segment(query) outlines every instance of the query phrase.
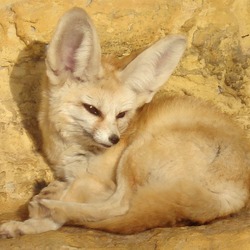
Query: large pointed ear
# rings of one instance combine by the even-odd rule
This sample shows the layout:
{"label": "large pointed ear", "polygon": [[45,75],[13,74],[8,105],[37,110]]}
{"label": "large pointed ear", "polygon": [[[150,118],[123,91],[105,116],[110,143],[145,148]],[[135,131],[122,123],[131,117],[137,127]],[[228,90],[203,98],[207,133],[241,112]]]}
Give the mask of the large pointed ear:
{"label": "large pointed ear", "polygon": [[101,70],[101,52],[99,40],[95,28],[87,14],[83,9],[77,8],[73,8],[64,14],[59,21],[56,30],[48,47],[46,63],[47,65],[47,74],[52,84],[57,84],[63,82],[70,75],[79,80],[84,81],[89,81],[98,75]]}
{"label": "large pointed ear", "polygon": [[145,95],[145,102],[150,102],[154,95],[157,91],[168,79],[176,67],[178,63],[182,56],[186,46],[186,41],[185,37],[178,35],[171,35],[173,36],[168,36],[160,40],[144,51],[131,62],[130,62],[122,72],[120,72],[120,78],[122,82],[132,88],[136,93],[140,94]]}

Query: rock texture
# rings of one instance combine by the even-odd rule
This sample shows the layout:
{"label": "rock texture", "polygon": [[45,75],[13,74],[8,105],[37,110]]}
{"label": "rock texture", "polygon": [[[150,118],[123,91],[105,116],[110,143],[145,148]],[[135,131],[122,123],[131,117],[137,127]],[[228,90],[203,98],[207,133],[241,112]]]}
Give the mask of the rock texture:
{"label": "rock texture", "polygon": [[[196,96],[210,101],[228,113],[250,132],[250,0],[244,0],[187,0],[183,1],[167,0],[120,1],[110,0],[74,0],[70,1],[58,0],[1,0],[0,7],[0,88],[1,92],[0,99],[0,207],[1,219],[8,218],[7,213],[14,213],[21,208],[25,208],[25,204],[33,194],[34,183],[38,181],[48,181],[52,180],[52,174],[40,153],[40,137],[36,118],[39,101],[39,88],[41,79],[44,73],[44,53],[58,19],[65,11],[74,6],[84,7],[94,20],[100,37],[104,54],[113,53],[120,57],[130,54],[134,50],[146,46],[169,33],[182,33],[188,37],[188,48],[182,62],[163,90],[172,94],[189,95]],[[65,228],[59,232],[33,236],[26,236],[17,240],[0,240],[0,249],[102,249],[106,248],[123,249],[197,249],[250,249],[250,218],[247,212],[235,218],[220,221],[208,226],[170,229],[158,229],[135,236],[117,236],[74,228]]]}
{"label": "rock texture", "polygon": [[0,248],[6,250],[12,249],[29,250],[39,249],[44,250],[71,250],[82,249],[86,250],[95,249],[101,250],[103,249],[126,250],[167,250],[171,249],[180,250],[250,250],[250,228],[249,223],[250,217],[250,213],[244,213],[239,216],[218,221],[210,225],[195,227],[167,228],[158,228],[135,235],[131,235],[125,236],[110,234],[102,232],[73,227],[64,227],[60,230],[56,232],[49,232],[37,235],[22,236],[21,238],[0,240]]}

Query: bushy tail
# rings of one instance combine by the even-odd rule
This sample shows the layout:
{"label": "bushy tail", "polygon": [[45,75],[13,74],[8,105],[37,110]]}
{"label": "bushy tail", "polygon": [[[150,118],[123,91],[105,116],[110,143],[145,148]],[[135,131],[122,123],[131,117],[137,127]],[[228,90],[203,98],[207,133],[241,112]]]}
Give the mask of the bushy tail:
{"label": "bushy tail", "polygon": [[147,230],[147,229],[164,226],[171,226],[176,224],[176,213],[174,208],[174,204],[166,204],[163,194],[153,192],[153,190],[147,189],[148,190],[143,189],[137,193],[131,202],[130,209],[126,214],[119,216],[96,222],[86,222],[85,226],[89,228],[101,230],[114,233],[125,234],[131,234]]}
{"label": "bushy tail", "polygon": [[[97,229],[114,233],[129,234],[140,232],[152,228],[159,227],[185,225],[192,223],[202,224],[208,222],[217,218],[226,216],[239,211],[243,207],[246,205],[246,199],[245,195],[240,196],[235,196],[237,189],[219,193],[214,193],[206,189],[200,185],[197,185],[182,182],[174,185],[170,188],[164,190],[159,187],[151,188],[153,187],[142,188],[137,191],[130,205],[130,208],[126,214],[97,222],[88,222],[84,225],[89,228]],[[230,195],[232,191],[234,195]]]}

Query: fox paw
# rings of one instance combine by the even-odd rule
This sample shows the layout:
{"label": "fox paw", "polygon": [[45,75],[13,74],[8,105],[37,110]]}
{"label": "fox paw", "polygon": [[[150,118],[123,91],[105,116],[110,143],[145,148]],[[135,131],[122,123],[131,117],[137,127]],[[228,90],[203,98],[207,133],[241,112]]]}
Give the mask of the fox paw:
{"label": "fox paw", "polygon": [[29,204],[28,208],[30,217],[33,218],[43,218],[49,215],[50,213],[49,209],[45,208],[45,207],[40,205],[39,202],[40,200],[45,199],[49,199],[47,200],[54,199],[60,199],[60,197],[62,197],[64,191],[67,185],[65,182],[55,181],[51,183],[48,186],[41,190],[41,192],[37,195],[33,197]]}
{"label": "fox paw", "polygon": [[5,223],[0,226],[0,238],[12,238],[20,236],[26,234],[26,231],[30,229],[22,222],[18,221],[10,221]]}
{"label": "fox paw", "polygon": [[50,215],[53,219],[55,222],[63,224],[68,221],[68,217],[67,215],[70,208],[70,204],[60,201],[43,199],[39,201],[39,204],[50,211]]}
{"label": "fox paw", "polygon": [[41,233],[53,230],[55,230],[59,229],[62,225],[52,220],[51,217],[45,217],[47,218],[43,218],[37,219],[31,218],[27,220],[22,222],[18,221],[10,221],[0,225],[0,238],[14,238],[23,235],[30,234],[34,234]]}
{"label": "fox paw", "polygon": [[53,181],[47,187],[43,188],[39,194],[33,197],[32,201],[38,201],[42,199],[52,199],[56,200],[61,198],[60,197],[64,194],[63,193],[67,186],[67,182]]}

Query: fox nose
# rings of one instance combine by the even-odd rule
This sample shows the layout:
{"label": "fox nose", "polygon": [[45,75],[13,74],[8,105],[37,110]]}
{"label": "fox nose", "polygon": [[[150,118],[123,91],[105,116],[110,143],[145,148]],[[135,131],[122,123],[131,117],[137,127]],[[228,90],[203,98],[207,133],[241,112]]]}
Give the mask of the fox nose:
{"label": "fox nose", "polygon": [[109,138],[109,141],[113,144],[117,144],[118,143],[120,139],[116,134],[112,134]]}

